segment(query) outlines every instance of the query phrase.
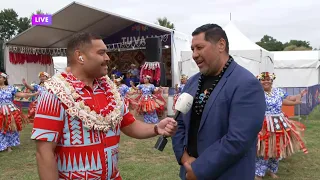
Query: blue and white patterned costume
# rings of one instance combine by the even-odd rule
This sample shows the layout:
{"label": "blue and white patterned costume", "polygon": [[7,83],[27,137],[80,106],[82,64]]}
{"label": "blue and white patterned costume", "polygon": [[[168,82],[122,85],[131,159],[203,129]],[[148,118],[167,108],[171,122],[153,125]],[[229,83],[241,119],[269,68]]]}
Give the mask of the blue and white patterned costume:
{"label": "blue and white patterned costume", "polygon": [[266,108],[264,123],[261,131],[258,136],[256,167],[255,174],[261,177],[265,176],[266,172],[269,171],[274,174],[278,171],[279,159],[281,158],[285,158],[302,149],[307,154],[304,144],[301,139],[301,133],[304,129],[299,127],[300,125],[290,120],[283,114],[282,110],[282,106],[283,100],[287,98],[288,94],[283,90],[279,88],[273,88],[269,94],[265,92]]}
{"label": "blue and white patterned costume", "polygon": [[14,97],[18,90],[17,88],[9,85],[2,89],[0,89],[0,143],[0,151],[3,151],[10,147],[12,147],[20,145],[19,131],[23,130],[22,129],[23,120],[22,113],[20,110],[13,102]]}

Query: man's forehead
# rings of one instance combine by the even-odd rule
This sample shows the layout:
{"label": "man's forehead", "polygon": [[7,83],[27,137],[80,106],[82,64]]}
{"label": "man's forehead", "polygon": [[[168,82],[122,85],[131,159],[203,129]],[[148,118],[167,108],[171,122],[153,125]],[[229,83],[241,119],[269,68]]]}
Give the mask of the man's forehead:
{"label": "man's forehead", "polygon": [[204,33],[200,33],[200,34],[193,36],[192,41],[192,46],[194,46],[200,44],[205,44],[206,42],[204,37]]}
{"label": "man's forehead", "polygon": [[92,49],[97,50],[107,50],[107,48],[103,41],[101,40],[92,40],[92,41],[91,45]]}
{"label": "man's forehead", "polygon": [[199,33],[201,34],[194,35],[192,39],[192,41],[204,41],[205,39],[205,33]]}

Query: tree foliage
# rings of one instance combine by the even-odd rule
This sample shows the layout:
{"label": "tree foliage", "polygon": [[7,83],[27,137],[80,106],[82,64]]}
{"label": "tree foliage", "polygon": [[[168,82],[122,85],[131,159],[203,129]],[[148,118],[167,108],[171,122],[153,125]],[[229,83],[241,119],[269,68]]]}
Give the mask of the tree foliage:
{"label": "tree foliage", "polygon": [[279,41],[271,36],[267,35],[264,35],[260,41],[256,42],[256,44],[265,49],[269,51],[298,51],[311,50],[313,49],[308,41],[296,40],[290,40],[289,42],[283,43],[280,41]]}
{"label": "tree foliage", "polygon": [[18,14],[12,9],[5,9],[0,11],[0,39],[5,40],[5,41],[10,39],[11,38],[16,35],[18,20]]}
{"label": "tree foliage", "polygon": [[269,51],[282,51],[283,49],[283,43],[270,36],[266,35],[264,35],[262,39],[258,42],[255,44],[257,44],[261,47]]}
{"label": "tree foliage", "polygon": [[157,20],[156,24],[157,24],[161,26],[166,27],[170,29],[173,29],[174,31],[175,27],[174,24],[171,22],[165,17],[161,18],[157,18]]}
{"label": "tree foliage", "polygon": [[31,22],[30,18],[26,17],[19,17],[17,13],[17,12],[12,9],[4,9],[0,11],[0,40],[7,41],[16,35],[22,32],[31,27]]}

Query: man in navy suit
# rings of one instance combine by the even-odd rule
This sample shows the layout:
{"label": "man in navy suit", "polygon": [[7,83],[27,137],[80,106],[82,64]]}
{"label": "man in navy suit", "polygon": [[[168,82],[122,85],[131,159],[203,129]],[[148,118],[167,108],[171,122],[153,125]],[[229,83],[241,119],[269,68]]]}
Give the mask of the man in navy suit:
{"label": "man in navy suit", "polygon": [[229,44],[225,31],[219,26],[215,24],[206,24],[196,29],[192,34],[193,38],[192,43],[193,58],[200,69],[199,73],[190,78],[183,91],[194,96],[194,100],[192,108],[187,114],[178,116],[178,129],[176,135],[172,138],[173,148],[178,162],[181,166],[180,173],[181,180],[254,180],[255,174],[256,140],[263,123],[266,106],[264,92],[260,83],[254,75],[244,68],[237,64],[229,54]]}

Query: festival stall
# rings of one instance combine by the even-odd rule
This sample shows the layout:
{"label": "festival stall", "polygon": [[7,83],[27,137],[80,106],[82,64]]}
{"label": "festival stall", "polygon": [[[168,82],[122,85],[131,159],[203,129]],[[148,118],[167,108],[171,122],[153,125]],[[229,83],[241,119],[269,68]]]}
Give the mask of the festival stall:
{"label": "festival stall", "polygon": [[[72,35],[78,32],[89,32],[101,35],[103,37],[108,49],[111,60],[111,67],[116,65],[125,73],[131,64],[135,64],[139,67],[144,66],[146,61],[145,50],[146,46],[145,39],[148,37],[160,37],[162,44],[162,61],[165,65],[165,74],[169,83],[168,86],[173,86],[179,82],[178,61],[180,57],[180,51],[185,50],[190,48],[189,36],[171,29],[166,28],[158,25],[126,17],[113,13],[100,10],[76,2],[72,3],[53,14],[52,19],[52,25],[48,26],[33,26],[7,42],[6,44],[5,67],[10,79],[10,84],[21,84],[21,79],[25,77],[28,82],[38,81],[37,75],[39,71],[46,71],[51,74],[54,74],[54,69],[52,61],[52,56],[66,56],[65,50],[68,41]],[[157,62],[156,65],[152,67],[157,68]],[[147,62],[149,69],[150,65]]]}
{"label": "festival stall", "polygon": [[[53,14],[51,26],[33,26],[7,42],[6,45],[7,52],[36,55],[65,56],[65,52],[66,44],[72,35],[78,32],[91,32],[102,36],[110,52],[110,55],[114,64],[118,64],[121,69],[125,71],[130,63],[134,63],[141,66],[145,61],[145,39],[148,37],[160,37],[163,47],[163,62],[165,63],[167,79],[171,80],[170,86],[179,82],[178,61],[180,57],[180,51],[189,49],[190,45],[189,36],[171,29],[166,28],[158,25],[126,17],[113,13],[100,10],[81,4],[77,2],[73,2],[59,11]],[[37,77],[35,72],[46,71],[53,73],[52,61],[47,61],[41,56],[41,60],[37,60],[33,57],[28,58],[28,60],[10,60],[11,55],[7,54],[5,58],[5,67],[8,74],[12,76],[11,83],[15,84],[20,83],[21,77],[25,77],[29,81],[34,81]],[[16,74],[15,69],[22,73]]]}

